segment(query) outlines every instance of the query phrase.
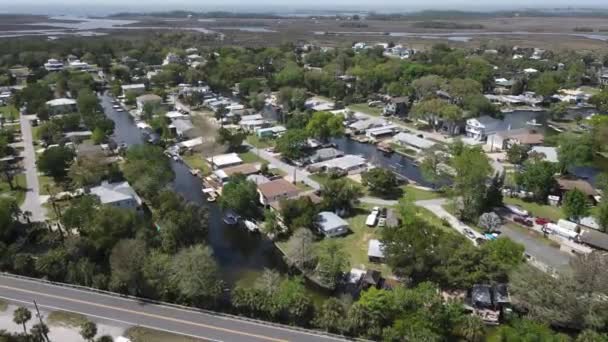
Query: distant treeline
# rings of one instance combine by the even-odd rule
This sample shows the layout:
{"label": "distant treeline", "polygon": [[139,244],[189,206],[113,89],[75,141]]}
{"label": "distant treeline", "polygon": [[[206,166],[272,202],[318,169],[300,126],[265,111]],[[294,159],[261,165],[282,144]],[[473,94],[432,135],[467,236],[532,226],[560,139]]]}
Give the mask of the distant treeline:
{"label": "distant treeline", "polygon": [[419,21],[421,22],[416,22],[411,25],[414,27],[419,28],[442,29],[483,29],[484,27],[483,25],[479,24],[462,23],[442,21]]}
{"label": "distant treeline", "polygon": [[430,10],[408,13],[392,13],[388,14],[371,12],[367,15],[367,19],[372,20],[409,20],[413,19],[426,20],[473,19],[481,19],[505,17],[599,17],[603,18],[608,17],[608,10],[596,10],[576,9],[566,10],[559,10],[545,11],[539,10],[507,11],[478,12],[470,11],[452,11]]}
{"label": "distant treeline", "polygon": [[168,18],[185,17],[191,16],[196,19],[201,18],[243,18],[274,19],[281,19],[286,17],[270,13],[243,13],[222,11],[204,12],[173,11],[172,11],[167,12],[158,12],[146,13],[126,12],[118,13],[108,16],[109,17],[113,18],[136,17],[141,16],[161,18]]}

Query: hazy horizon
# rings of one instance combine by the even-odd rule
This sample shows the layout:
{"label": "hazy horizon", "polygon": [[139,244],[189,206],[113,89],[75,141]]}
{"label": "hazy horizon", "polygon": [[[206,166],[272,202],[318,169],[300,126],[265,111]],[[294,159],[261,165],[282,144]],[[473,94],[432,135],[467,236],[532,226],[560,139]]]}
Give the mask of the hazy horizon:
{"label": "hazy horizon", "polygon": [[141,8],[141,2],[120,0],[103,0],[90,3],[79,0],[22,0],[1,6],[0,13],[52,14],[104,15],[121,12],[135,12],[146,13],[160,11],[180,10],[202,12],[206,11],[261,12],[288,13],[298,11],[313,11],[333,10],[347,12],[372,11],[383,12],[391,11],[398,12],[411,12],[425,10],[450,10],[473,11],[513,10],[534,9],[555,9],[608,8],[608,3],[604,0],[584,0],[574,3],[570,0],[537,1],[532,5],[529,0],[513,0],[509,3],[505,3],[483,0],[429,0],[422,2],[413,2],[394,0],[386,0],[380,3],[376,1],[366,0],[334,0],[329,2],[324,0],[291,1],[287,4],[281,0],[262,0],[253,5],[237,0],[215,0],[207,1],[203,4],[193,0],[177,0],[169,2],[161,0],[149,0],[145,2],[145,7]]}

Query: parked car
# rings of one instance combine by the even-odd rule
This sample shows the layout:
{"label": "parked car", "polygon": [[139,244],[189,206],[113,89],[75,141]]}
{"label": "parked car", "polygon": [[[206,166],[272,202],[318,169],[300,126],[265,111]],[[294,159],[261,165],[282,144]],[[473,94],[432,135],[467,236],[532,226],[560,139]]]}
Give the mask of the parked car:
{"label": "parked car", "polygon": [[516,216],[513,217],[513,221],[520,224],[528,227],[532,227],[534,224],[532,220],[526,217],[516,215]]}
{"label": "parked car", "polygon": [[529,212],[521,207],[517,205],[506,205],[505,207],[511,211],[514,214],[521,216],[529,216]]}
{"label": "parked car", "polygon": [[548,219],[540,217],[537,217],[534,222],[538,225],[544,226],[545,225],[548,223],[551,223],[552,221]]}
{"label": "parked car", "polygon": [[378,225],[376,226],[380,227],[384,227],[386,224],[386,218],[381,217],[378,221]]}
{"label": "parked car", "polygon": [[477,238],[476,237],[476,236],[470,229],[466,228],[464,229],[463,230],[465,235],[470,238],[473,239]]}

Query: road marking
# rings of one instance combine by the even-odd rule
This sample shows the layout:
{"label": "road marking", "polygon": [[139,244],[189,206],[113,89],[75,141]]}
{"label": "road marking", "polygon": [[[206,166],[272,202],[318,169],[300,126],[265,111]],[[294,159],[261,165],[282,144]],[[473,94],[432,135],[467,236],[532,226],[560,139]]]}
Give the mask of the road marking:
{"label": "road marking", "polygon": [[[4,288],[13,291],[31,294],[37,296],[42,296],[81,304],[85,305],[94,306],[107,309],[124,312],[136,315],[145,316],[157,319],[168,321],[210,329],[224,332],[239,335],[270,341],[279,342],[287,342],[287,340],[278,339],[266,336],[249,333],[210,325],[206,324],[189,321],[148,313],[135,311],[136,310],[125,309],[112,306],[84,301],[61,296],[48,294],[2,285],[0,285],[0,288]],[[66,311],[70,311],[68,308]]]}
{"label": "road marking", "polygon": [[[158,331],[195,338],[196,339],[204,339],[204,342],[223,342],[225,341],[210,338],[203,336],[184,333],[152,326],[130,322],[113,318],[106,317],[74,310],[68,310],[70,312],[83,315],[89,317],[97,318],[101,320],[110,321],[121,323],[127,325],[131,327],[142,327]],[[32,302],[3,296],[0,295],[0,299],[1,298],[13,303],[22,303],[31,307],[35,307]],[[66,309],[50,305],[42,304],[38,304],[38,307],[43,308],[59,311],[66,311]]]}

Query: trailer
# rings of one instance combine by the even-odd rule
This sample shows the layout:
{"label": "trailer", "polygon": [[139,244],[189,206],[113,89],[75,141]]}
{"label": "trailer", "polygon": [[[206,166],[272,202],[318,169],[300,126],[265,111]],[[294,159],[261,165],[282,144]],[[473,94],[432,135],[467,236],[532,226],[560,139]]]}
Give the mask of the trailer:
{"label": "trailer", "polygon": [[547,223],[543,228],[543,232],[549,233],[550,234],[554,234],[570,240],[575,240],[578,236],[579,234],[575,231],[562,227],[556,224],[551,223]]}

